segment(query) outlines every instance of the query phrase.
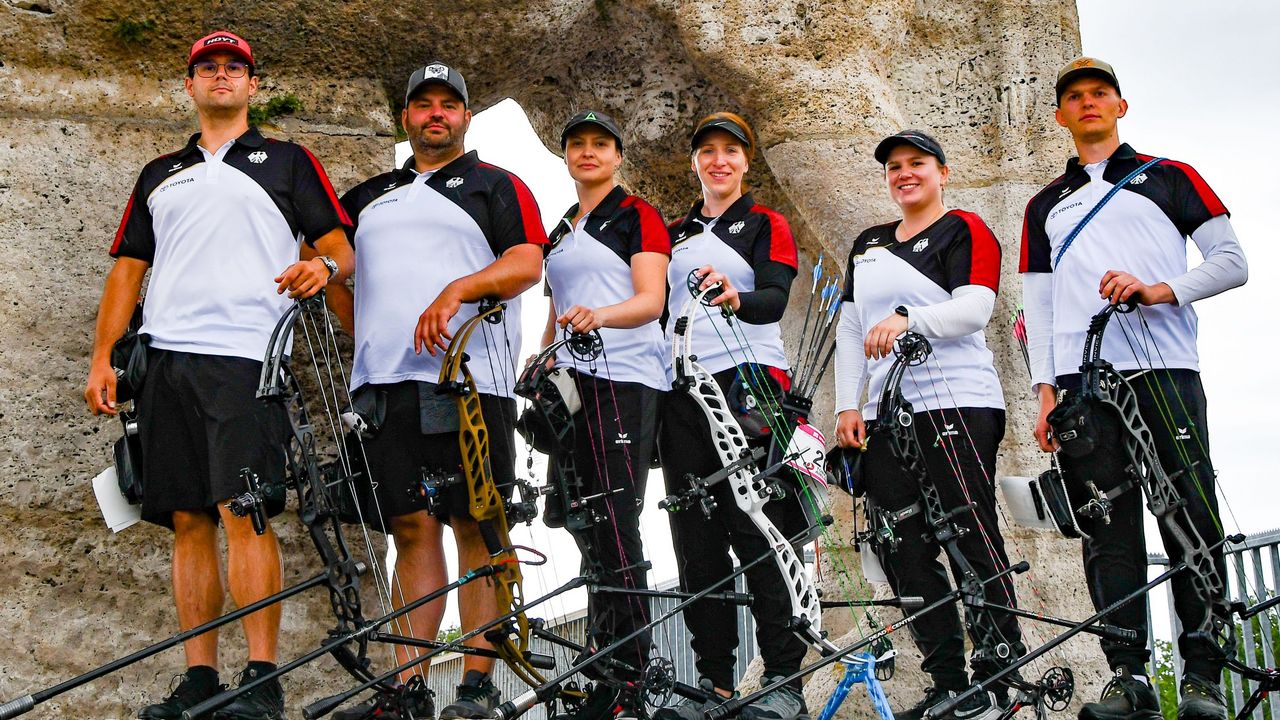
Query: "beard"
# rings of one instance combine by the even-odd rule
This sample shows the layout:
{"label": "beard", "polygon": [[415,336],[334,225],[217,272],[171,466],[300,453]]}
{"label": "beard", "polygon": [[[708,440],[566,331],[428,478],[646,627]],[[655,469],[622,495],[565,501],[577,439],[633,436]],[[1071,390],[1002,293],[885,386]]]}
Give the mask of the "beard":
{"label": "beard", "polygon": [[463,132],[452,125],[447,125],[448,131],[445,136],[430,135],[421,128],[417,128],[416,132],[410,133],[408,138],[412,147],[415,152],[437,153],[461,146],[463,141]]}

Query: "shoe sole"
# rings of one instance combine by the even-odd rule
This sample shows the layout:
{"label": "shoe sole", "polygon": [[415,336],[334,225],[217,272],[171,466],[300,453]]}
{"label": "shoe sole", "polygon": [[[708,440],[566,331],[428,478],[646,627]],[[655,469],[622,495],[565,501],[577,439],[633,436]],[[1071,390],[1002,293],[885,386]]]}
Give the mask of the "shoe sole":
{"label": "shoe sole", "polygon": [[1151,710],[1144,710],[1126,715],[1099,715],[1082,711],[1078,715],[1078,720],[1162,720],[1163,716],[1159,711]]}

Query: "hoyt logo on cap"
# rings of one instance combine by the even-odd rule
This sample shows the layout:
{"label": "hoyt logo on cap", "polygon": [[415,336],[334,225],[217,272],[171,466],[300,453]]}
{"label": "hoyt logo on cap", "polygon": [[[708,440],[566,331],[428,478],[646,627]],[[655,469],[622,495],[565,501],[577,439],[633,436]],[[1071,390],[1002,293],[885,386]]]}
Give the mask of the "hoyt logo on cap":
{"label": "hoyt logo on cap", "polygon": [[229,53],[238,57],[251,65],[256,65],[249,43],[236,34],[224,30],[220,30],[199,39],[192,45],[188,60],[188,66],[192,65],[205,55],[221,52]]}
{"label": "hoyt logo on cap", "polygon": [[411,75],[406,87],[405,98],[406,107],[415,94],[426,84],[442,84],[448,87],[459,96],[465,107],[470,105],[466,84],[464,78],[457,70],[438,60],[434,60],[423,66],[418,68]]}

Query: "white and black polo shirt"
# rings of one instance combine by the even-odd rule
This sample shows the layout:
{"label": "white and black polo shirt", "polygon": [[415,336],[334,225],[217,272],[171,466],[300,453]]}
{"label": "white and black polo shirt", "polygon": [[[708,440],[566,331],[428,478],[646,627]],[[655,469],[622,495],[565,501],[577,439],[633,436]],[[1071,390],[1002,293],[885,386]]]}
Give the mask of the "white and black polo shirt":
{"label": "white and black polo shirt", "polygon": [[[546,259],[546,276],[552,295],[553,306],[558,315],[574,305],[596,308],[617,304],[632,298],[636,293],[631,270],[631,258],[638,253],[651,252],[670,256],[671,249],[666,227],[658,211],[641,199],[628,193],[619,184],[573,227],[572,221],[579,208],[574,204],[551,233]],[[604,346],[608,377],[611,381],[639,383],[658,390],[670,388],[666,376],[666,347],[659,319],[631,329],[603,328],[599,330]],[[574,368],[577,364],[563,347],[557,355],[556,364]]]}
{"label": "white and black polo shirt", "polygon": [[335,228],[351,224],[318,160],[300,144],[266,139],[253,128],[213,153],[198,145],[199,134],[192,136],[184,149],[148,162],[138,178],[110,252],[112,256],[136,258],[152,264],[142,331],[151,335],[154,347],[169,350],[262,360],[274,326],[293,301],[285,294],[277,294],[274,279],[299,258],[299,241],[313,242]]}
{"label": "white and black polo shirt", "polygon": [[[794,271],[798,267],[796,245],[787,220],[779,213],[755,202],[747,192],[717,218],[707,222],[700,217],[704,202],[699,199],[685,217],[669,226],[672,256],[668,271],[668,316],[674,320],[690,299],[686,278],[692,270],[709,264],[725,275],[741,294],[756,290],[756,271],[768,263],[780,263]],[[700,311],[694,314],[693,353],[704,368],[713,374],[746,362],[753,362],[783,370],[790,369],[783,346],[780,324],[776,322],[760,325],[734,320],[736,332],[749,347],[741,347],[739,340],[723,322],[717,309],[710,314],[719,329],[709,326],[706,315]],[[672,329],[672,320],[668,320],[668,332]]]}
{"label": "white and black polo shirt", "polygon": [[[1208,220],[1229,211],[1192,166],[1166,159],[1134,178],[1086,225],[1055,266],[1058,249],[1066,237],[1113,186],[1153,156],[1137,154],[1128,144],[1122,144],[1107,161],[1085,166],[1072,157],[1065,172],[1031,199],[1026,209],[1020,263],[1020,273],[1052,273],[1053,357],[1057,377],[1078,373],[1089,319],[1104,306],[1098,290],[1101,278],[1109,270],[1127,271],[1150,285],[1187,273],[1186,238]],[[1165,367],[1198,370],[1197,317],[1193,307],[1162,304],[1141,310]],[[1140,358],[1121,331],[1106,332],[1101,356],[1122,371],[1150,367],[1152,360],[1139,348]]]}
{"label": "white and black polo shirt", "polygon": [[[896,306],[929,306],[948,301],[957,288],[978,285],[998,293],[1001,253],[999,243],[978,214],[953,209],[925,229],[906,241],[898,242],[894,234],[901,221],[875,226],[863,231],[854,242],[847,263],[842,301],[855,303],[862,329],[868,330],[893,313]],[[901,383],[902,394],[918,411],[951,408],[1005,408],[1004,397],[982,330],[961,337],[929,339],[933,351],[928,363],[908,370]],[[867,362],[869,400],[863,412],[865,418],[874,419],[893,355]]]}
{"label": "white and black polo shirt", "polygon": [[[533,195],[518,177],[500,168],[480,161],[473,150],[434,172],[418,174],[411,156],[402,168],[368,179],[345,194],[341,201],[356,225],[352,240],[356,254],[355,291],[356,342],[351,384],[353,390],[365,384],[387,384],[409,380],[438,383],[442,355],[416,354],[412,343],[419,316],[452,280],[483,270],[509,249],[524,243],[543,245],[547,240]],[[515,364],[521,341],[519,297],[508,301],[503,323],[478,328],[469,341],[470,369],[481,393],[511,397],[516,377]],[[478,312],[478,303],[464,304],[449,325],[451,333]]]}

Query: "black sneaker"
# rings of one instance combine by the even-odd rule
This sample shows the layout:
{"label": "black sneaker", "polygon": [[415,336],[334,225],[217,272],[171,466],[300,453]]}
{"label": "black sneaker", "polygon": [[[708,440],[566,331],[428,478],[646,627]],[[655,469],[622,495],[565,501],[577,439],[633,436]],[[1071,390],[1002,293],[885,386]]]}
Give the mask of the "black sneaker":
{"label": "black sneaker", "polygon": [[[575,720],[608,720],[612,719],[621,720],[624,709],[622,693],[619,689],[601,684],[597,684],[592,687],[579,710],[573,714],[566,717]],[[634,712],[629,712],[625,717],[634,718]]]}
{"label": "black sneaker", "polygon": [[[783,685],[769,692],[742,708],[741,717],[745,720],[799,720],[808,716],[808,711],[803,696],[800,691],[789,685]],[[766,687],[781,679],[783,676],[765,676],[761,681],[761,687]]]}
{"label": "black sneaker", "polygon": [[957,692],[946,690],[934,686],[926,689],[923,698],[913,706],[900,710],[893,710],[894,720],[921,720],[928,710],[941,703],[956,698]]}
{"label": "black sneaker", "polygon": [[653,715],[653,720],[705,720],[705,712],[731,699],[719,696],[715,691],[714,683],[709,679],[704,677],[699,679],[698,686],[709,697],[706,701],[684,698],[677,705],[658,709]]}
{"label": "black sneaker", "polygon": [[1078,715],[1079,720],[1160,720],[1161,716],[1158,697],[1152,688],[1146,683],[1133,677],[1128,669],[1123,667],[1115,669],[1115,674],[1103,689],[1099,701],[1083,705]]}
{"label": "black sneaker", "polygon": [[950,718],[954,720],[994,720],[1000,716],[1002,711],[993,692],[989,691],[980,691],[970,696],[960,703],[951,711]]}
{"label": "black sneaker", "polygon": [[[283,691],[278,678],[273,678],[238,697],[214,713],[213,720],[284,720],[284,700]],[[269,670],[265,669],[266,664],[252,663],[239,674],[238,686],[242,687],[265,675]]]}
{"label": "black sneaker", "polygon": [[172,720],[181,718],[183,712],[225,690],[226,686],[218,683],[217,671],[204,666],[189,669],[182,674],[174,676],[169,695],[163,701],[145,707],[140,710],[137,717],[143,720]]}
{"label": "black sneaker", "polygon": [[434,720],[436,716],[433,693],[425,688],[420,691],[412,692],[403,691],[393,694],[378,694],[372,701],[332,714],[333,720]]}
{"label": "black sneaker", "polygon": [[1223,720],[1226,716],[1225,700],[1219,684],[1194,673],[1186,673],[1181,686],[1181,700],[1177,709],[1177,720]]}
{"label": "black sneaker", "polygon": [[457,686],[457,693],[455,701],[441,710],[439,716],[440,720],[454,720],[462,718],[489,718],[500,703],[500,693],[493,684],[488,674],[473,670],[468,670],[464,678],[463,683]]}

